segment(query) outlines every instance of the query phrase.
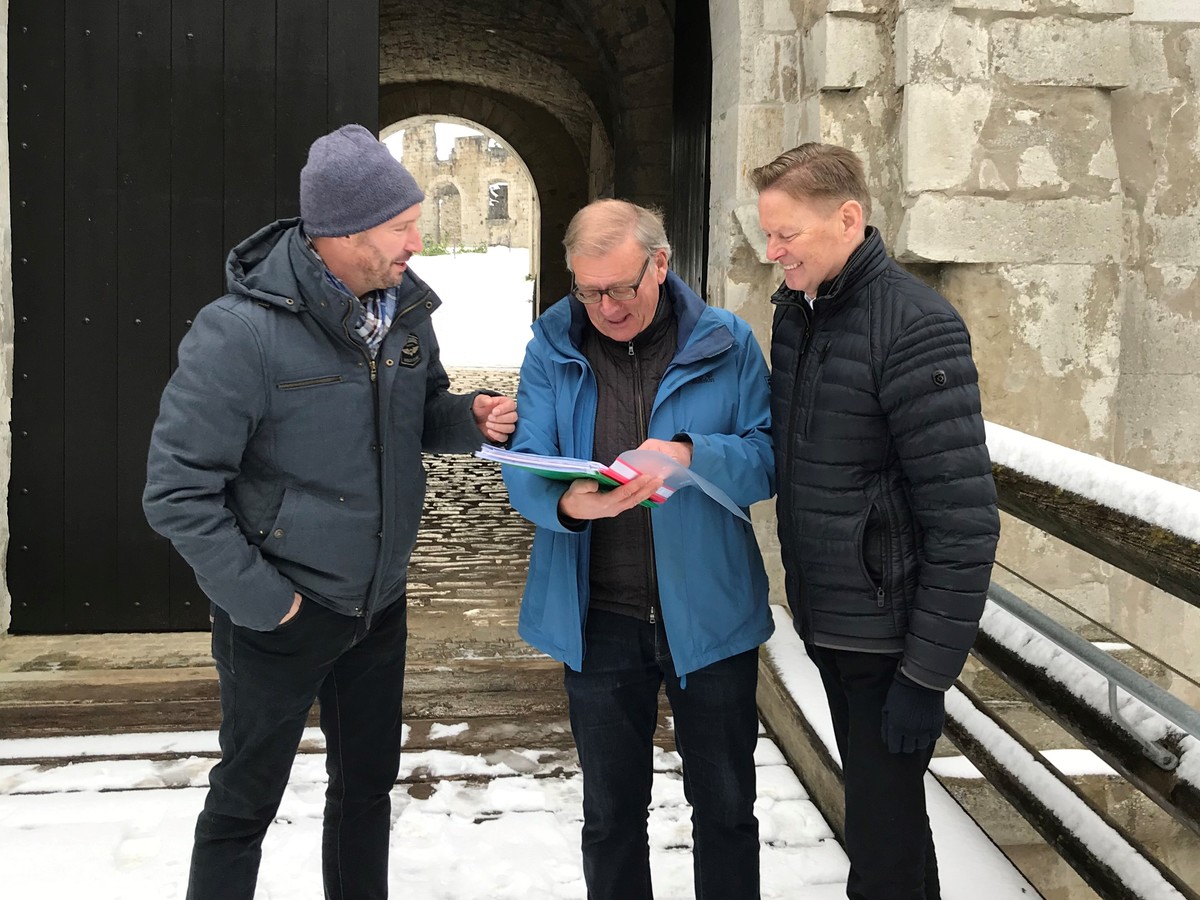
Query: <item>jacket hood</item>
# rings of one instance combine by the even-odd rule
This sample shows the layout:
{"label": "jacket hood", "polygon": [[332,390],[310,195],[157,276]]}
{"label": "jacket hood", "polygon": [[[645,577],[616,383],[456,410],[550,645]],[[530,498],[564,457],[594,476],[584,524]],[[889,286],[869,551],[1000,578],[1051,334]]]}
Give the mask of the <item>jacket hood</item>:
{"label": "jacket hood", "polygon": [[[319,264],[304,244],[299,218],[279,220],[262,228],[239,243],[231,250],[226,262],[227,289],[232,293],[295,311],[301,292],[301,279],[294,264],[292,245],[298,243],[311,264],[301,270],[304,275],[321,275]],[[320,284],[319,279],[305,279]]]}

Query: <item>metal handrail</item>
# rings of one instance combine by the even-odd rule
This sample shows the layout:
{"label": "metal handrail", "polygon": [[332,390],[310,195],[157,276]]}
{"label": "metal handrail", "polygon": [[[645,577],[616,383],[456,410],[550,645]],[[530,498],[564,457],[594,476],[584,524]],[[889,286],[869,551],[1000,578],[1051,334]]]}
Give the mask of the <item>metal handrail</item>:
{"label": "metal handrail", "polygon": [[1119,713],[1116,692],[1118,687],[1172,724],[1184,734],[1200,739],[1200,713],[1144,676],[1100,650],[1053,619],[1028,604],[1006,589],[993,583],[988,592],[989,599],[1066,652],[1106,678],[1108,685],[1109,710],[1115,722],[1141,746],[1145,755],[1161,768],[1168,771],[1173,770],[1179,763],[1178,757],[1167,749],[1146,739]]}

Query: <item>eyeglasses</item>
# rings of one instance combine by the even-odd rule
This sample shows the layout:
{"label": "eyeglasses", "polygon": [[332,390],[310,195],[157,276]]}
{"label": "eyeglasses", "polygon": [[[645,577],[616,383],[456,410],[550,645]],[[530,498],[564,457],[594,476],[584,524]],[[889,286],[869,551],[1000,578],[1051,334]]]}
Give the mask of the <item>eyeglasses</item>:
{"label": "eyeglasses", "polygon": [[571,294],[582,303],[590,305],[599,302],[605,294],[614,302],[626,302],[634,299],[647,270],[652,257],[648,255],[633,284],[620,286],[615,286],[604,289],[580,289],[573,279]]}

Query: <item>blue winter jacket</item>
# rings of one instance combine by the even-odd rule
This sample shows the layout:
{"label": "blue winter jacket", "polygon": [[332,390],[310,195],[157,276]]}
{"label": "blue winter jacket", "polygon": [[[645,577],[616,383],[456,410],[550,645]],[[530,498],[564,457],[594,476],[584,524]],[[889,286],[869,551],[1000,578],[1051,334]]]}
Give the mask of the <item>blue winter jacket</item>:
{"label": "blue winter jacket", "polygon": [[[678,348],[659,385],[648,426],[648,437],[668,440],[685,433],[693,443],[692,470],[721,488],[742,508],[774,495],[774,468],[770,426],[768,370],[750,326],[728,311],[710,308],[673,273],[668,272],[663,298],[672,303],[678,324]],[[769,637],[774,627],[768,608],[768,582],[753,530],[698,489],[687,486],[651,514],[660,607],[677,674],[681,676],[757,646]],[[572,532],[559,521],[557,505],[568,484],[506,466],[504,476],[514,508],[537,526],[519,621],[519,634],[533,646],[579,671],[585,652],[583,633],[589,601],[590,527]],[[566,296],[537,319],[522,367],[518,400],[521,417],[512,445],[514,450],[591,459],[598,389],[590,365],[579,349],[587,315],[578,301]]]}

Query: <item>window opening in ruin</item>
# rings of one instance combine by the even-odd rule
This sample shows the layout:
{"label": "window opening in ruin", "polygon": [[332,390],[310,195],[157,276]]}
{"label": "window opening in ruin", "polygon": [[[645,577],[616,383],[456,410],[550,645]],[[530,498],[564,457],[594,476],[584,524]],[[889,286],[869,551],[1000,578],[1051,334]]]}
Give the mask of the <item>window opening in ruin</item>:
{"label": "window opening in ruin", "polygon": [[489,199],[488,212],[487,218],[492,221],[508,220],[508,184],[504,182],[494,182],[488,188]]}

